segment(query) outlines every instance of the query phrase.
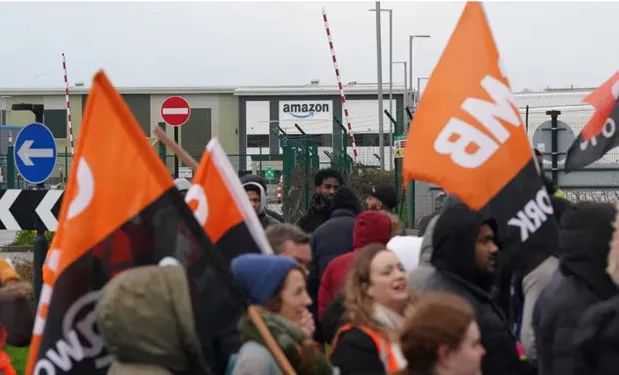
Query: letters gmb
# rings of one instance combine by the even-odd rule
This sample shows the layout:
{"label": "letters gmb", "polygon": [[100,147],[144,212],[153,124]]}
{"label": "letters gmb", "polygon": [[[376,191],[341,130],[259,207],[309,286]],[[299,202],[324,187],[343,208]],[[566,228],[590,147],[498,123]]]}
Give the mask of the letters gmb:
{"label": "letters gmb", "polygon": [[498,149],[500,144],[504,144],[509,139],[511,134],[498,119],[502,120],[515,127],[519,127],[521,123],[519,115],[514,109],[515,101],[508,86],[491,76],[487,75],[481,80],[481,85],[495,102],[489,102],[476,98],[466,98],[462,104],[462,109],[472,115],[491,135],[486,134],[472,125],[456,117],[451,117],[447,123],[440,132],[434,142],[434,150],[441,154],[450,155],[452,161],[463,168],[477,168],[483,165]]}

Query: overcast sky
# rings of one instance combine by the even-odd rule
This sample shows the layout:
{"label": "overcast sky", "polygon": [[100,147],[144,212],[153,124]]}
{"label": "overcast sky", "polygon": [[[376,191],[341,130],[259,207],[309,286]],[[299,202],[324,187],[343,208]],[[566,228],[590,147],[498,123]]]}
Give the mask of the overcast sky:
{"label": "overcast sky", "polygon": [[[321,16],[321,7],[326,8],[344,81],[376,82],[376,35],[373,2],[275,2],[127,3],[117,2],[95,3],[22,3],[1,1],[0,6],[0,24],[4,33],[0,43],[0,87],[64,87],[60,53],[66,53],[70,83],[82,81],[88,85],[93,73],[100,68],[105,69],[116,86],[227,86],[304,84],[315,78],[334,85],[335,79]],[[619,68],[618,27],[619,3],[563,2],[492,2],[484,5],[509,77],[514,90],[573,86],[580,87],[597,86]],[[394,60],[408,59],[408,34],[431,34],[433,38],[415,41],[414,58],[415,76],[429,74],[440,56],[464,6],[463,2],[381,2],[381,7],[393,9]],[[383,24],[384,79],[388,81],[388,18],[385,13]],[[394,67],[394,81],[402,82],[402,65]]]}

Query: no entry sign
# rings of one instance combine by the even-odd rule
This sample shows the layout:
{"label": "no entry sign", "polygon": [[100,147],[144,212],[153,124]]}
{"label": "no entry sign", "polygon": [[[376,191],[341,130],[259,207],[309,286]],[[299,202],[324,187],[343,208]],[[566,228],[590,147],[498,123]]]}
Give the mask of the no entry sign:
{"label": "no entry sign", "polygon": [[184,125],[189,119],[191,114],[191,110],[189,102],[185,98],[178,96],[173,96],[165,99],[162,104],[161,109],[161,115],[163,120],[169,125],[174,127],[178,127]]}

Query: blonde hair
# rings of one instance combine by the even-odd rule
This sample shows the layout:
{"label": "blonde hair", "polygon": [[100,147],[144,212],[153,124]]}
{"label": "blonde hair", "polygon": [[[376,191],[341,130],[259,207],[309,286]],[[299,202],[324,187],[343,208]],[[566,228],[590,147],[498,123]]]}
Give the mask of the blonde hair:
{"label": "blonde hair", "polygon": [[[374,302],[372,298],[368,293],[368,289],[370,285],[370,276],[371,264],[374,258],[382,251],[389,251],[383,244],[373,243],[365,246],[357,251],[353,265],[353,267],[349,270],[345,286],[344,305],[346,309],[345,317],[347,322],[355,326],[364,326],[384,332],[385,328],[373,318],[373,306]],[[415,296],[411,292],[409,304],[413,303]]]}

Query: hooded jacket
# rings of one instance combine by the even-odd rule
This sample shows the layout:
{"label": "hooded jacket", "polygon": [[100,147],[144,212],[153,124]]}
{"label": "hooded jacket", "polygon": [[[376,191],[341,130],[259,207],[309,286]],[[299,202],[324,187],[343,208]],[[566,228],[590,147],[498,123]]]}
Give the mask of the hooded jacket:
{"label": "hooded jacket", "polygon": [[[327,266],[334,258],[347,252],[353,248],[353,234],[355,219],[361,210],[359,199],[352,190],[345,186],[338,189],[333,200],[333,209],[330,219],[323,223],[316,229],[311,237],[312,260],[308,280],[308,291],[313,301],[317,302],[320,282]],[[317,313],[316,308],[316,304],[314,304],[312,311],[315,316]]]}
{"label": "hooded jacket", "polygon": [[261,224],[264,229],[271,225],[280,223],[280,221],[271,216],[267,213],[266,206],[267,197],[265,188],[261,184],[257,182],[250,181],[243,183],[244,189],[249,190],[257,190],[260,197],[260,204],[258,208],[256,213]]}
{"label": "hooded jacket", "polygon": [[194,319],[189,289],[185,272],[181,266],[147,266],[128,270],[114,277],[104,288],[96,308],[97,324],[108,350],[116,358],[107,373],[111,375],[172,374],[206,374],[210,373],[204,360],[194,324]]}
{"label": "hooded jacket", "polygon": [[502,312],[492,299],[490,292],[494,275],[478,270],[475,261],[475,246],[481,225],[485,223],[491,225],[496,232],[494,221],[486,219],[479,214],[472,211],[462,204],[458,204],[448,208],[439,216],[434,229],[432,241],[433,247],[431,262],[435,269],[429,276],[422,288],[424,290],[438,290],[450,292],[464,298],[473,306],[480,329],[482,340],[486,353],[482,360],[482,373],[487,374],[522,374],[525,368],[518,358],[516,350],[516,340],[510,330]]}
{"label": "hooded jacket", "polygon": [[568,208],[561,219],[559,237],[559,250],[562,255],[559,265],[559,271],[555,272],[550,282],[541,294],[535,307],[533,315],[533,325],[535,332],[540,374],[571,374],[580,364],[577,359],[578,350],[574,343],[574,336],[578,323],[589,306],[606,300],[617,294],[617,289],[605,271],[612,232],[612,223],[615,217],[615,209],[609,204],[582,202]]}
{"label": "hooded jacket", "polygon": [[575,332],[574,344],[576,348],[576,352],[578,356],[573,374],[602,375],[613,375],[617,373],[617,358],[619,358],[619,295],[606,301],[594,305],[587,309],[582,318]]}
{"label": "hooded jacket", "polygon": [[312,197],[309,209],[306,214],[297,221],[297,225],[307,233],[311,234],[322,224],[330,218],[332,211],[332,202],[315,191]]}
{"label": "hooded jacket", "polygon": [[378,243],[386,245],[391,236],[391,220],[387,215],[378,211],[365,211],[356,217],[353,235],[353,250],[337,257],[330,262],[325,271],[321,280],[318,298],[318,306],[319,316],[321,316],[331,302],[344,286],[346,276],[354,261],[355,251],[371,243]]}

